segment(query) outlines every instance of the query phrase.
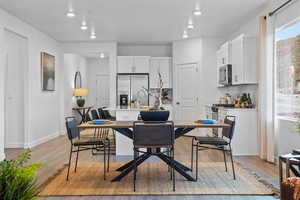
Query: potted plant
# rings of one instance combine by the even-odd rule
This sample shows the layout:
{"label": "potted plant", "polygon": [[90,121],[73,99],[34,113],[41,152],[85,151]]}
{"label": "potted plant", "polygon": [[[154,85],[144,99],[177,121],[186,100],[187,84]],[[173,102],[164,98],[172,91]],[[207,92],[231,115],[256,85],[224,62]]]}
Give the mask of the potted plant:
{"label": "potted plant", "polygon": [[7,200],[32,200],[36,199],[39,192],[38,186],[36,182],[35,176],[37,169],[43,165],[39,164],[34,163],[34,164],[25,165],[29,160],[31,156],[31,151],[27,149],[27,151],[18,156],[17,160],[5,160],[0,162],[0,199]]}

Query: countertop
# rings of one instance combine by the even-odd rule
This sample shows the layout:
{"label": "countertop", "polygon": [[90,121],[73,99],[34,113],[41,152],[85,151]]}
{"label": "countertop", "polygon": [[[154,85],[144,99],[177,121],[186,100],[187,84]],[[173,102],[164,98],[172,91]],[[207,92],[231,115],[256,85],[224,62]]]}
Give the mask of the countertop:
{"label": "countertop", "polygon": [[[104,110],[115,111],[146,111],[149,109],[135,108],[131,108],[130,106],[121,108],[120,106],[115,106],[117,107],[109,107],[104,109]],[[163,107],[167,110],[168,110],[172,109],[172,105],[166,104],[168,105],[164,105],[160,106]]]}

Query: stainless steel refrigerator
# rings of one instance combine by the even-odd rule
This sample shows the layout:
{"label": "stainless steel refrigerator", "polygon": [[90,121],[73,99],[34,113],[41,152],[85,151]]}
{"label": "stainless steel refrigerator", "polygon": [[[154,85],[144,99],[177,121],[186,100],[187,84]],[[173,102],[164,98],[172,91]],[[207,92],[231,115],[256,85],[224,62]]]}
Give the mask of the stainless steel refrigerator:
{"label": "stainless steel refrigerator", "polygon": [[149,93],[148,95],[149,87],[149,74],[147,73],[118,73],[117,76],[117,105],[120,105],[121,100],[120,97],[128,96],[128,104],[132,101],[139,102],[137,103],[141,106],[148,106],[149,104]]}

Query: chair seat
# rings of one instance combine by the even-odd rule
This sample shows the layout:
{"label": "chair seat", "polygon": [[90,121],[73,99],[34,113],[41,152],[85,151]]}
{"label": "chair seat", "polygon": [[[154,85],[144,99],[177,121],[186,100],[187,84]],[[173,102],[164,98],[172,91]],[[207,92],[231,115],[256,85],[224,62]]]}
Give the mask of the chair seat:
{"label": "chair seat", "polygon": [[85,137],[87,138],[82,138],[74,140],[73,143],[74,146],[81,146],[96,145],[104,145],[104,144],[103,140],[102,140],[91,138]]}
{"label": "chair seat", "polygon": [[226,145],[230,144],[224,139],[219,137],[197,137],[195,138],[198,143],[201,144],[216,145]]}

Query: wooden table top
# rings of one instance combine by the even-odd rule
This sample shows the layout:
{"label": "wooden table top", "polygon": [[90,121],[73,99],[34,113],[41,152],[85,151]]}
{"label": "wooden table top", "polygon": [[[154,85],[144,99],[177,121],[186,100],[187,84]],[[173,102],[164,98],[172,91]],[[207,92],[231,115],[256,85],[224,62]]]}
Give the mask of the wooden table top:
{"label": "wooden table top", "polygon": [[[104,124],[94,124],[91,122],[89,122],[78,125],[78,128],[132,128],[133,126],[133,121],[110,121]],[[175,120],[174,122],[174,126],[177,128],[223,128],[230,127],[230,125],[224,123],[206,124],[205,124],[201,122],[189,121],[181,121]]]}
{"label": "wooden table top", "polygon": [[74,107],[71,109],[75,110],[78,110],[89,109],[93,108],[93,106],[86,106],[82,107]]}

